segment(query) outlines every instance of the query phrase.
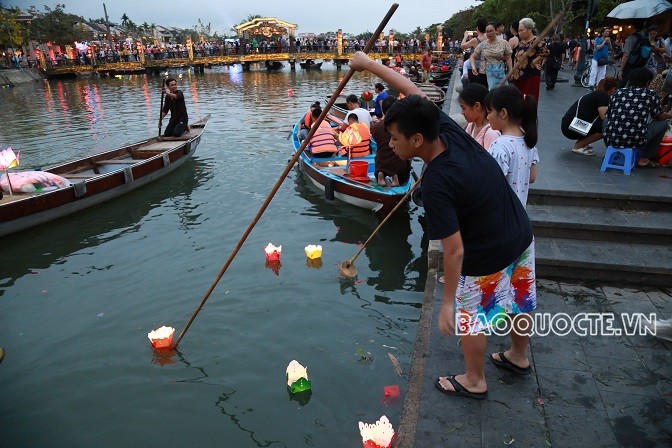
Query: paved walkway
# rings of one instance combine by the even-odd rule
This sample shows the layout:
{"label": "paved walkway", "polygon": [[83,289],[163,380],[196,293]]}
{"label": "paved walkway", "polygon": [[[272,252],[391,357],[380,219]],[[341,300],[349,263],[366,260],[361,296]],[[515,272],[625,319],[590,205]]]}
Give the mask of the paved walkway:
{"label": "paved walkway", "polygon": [[[441,255],[438,244],[431,241],[429,251],[429,271],[402,416],[398,431],[397,447],[499,447],[668,447],[672,445],[672,345],[649,336],[539,336],[532,338],[529,355],[535,372],[527,377],[517,377],[486,362],[489,391],[488,399],[480,402],[465,398],[445,396],[435,389],[434,382],[438,376],[463,373],[464,365],[457,337],[444,338],[435,325],[442,298],[442,286],[437,280],[441,272]],[[572,143],[563,137],[559,130],[559,120],[576,98],[585,93],[585,89],[573,87],[572,73],[560,72],[570,83],[558,83],[553,91],[545,92],[543,83],[539,107],[540,135],[539,150],[541,159],[536,189],[574,191],[578,195],[590,192],[612,192],[615,188],[634,196],[672,196],[672,169],[636,170],[629,177],[617,172],[601,173],[599,169],[604,151],[604,144],[596,144],[596,158],[573,154],[568,149]],[[639,290],[607,286],[585,286],[539,279],[538,284],[539,311],[550,313],[615,313],[614,327],[622,332],[631,327],[620,322],[620,313],[656,313],[659,320],[672,317],[672,290]],[[507,349],[507,338],[489,337],[489,353]],[[447,107],[453,113],[459,110],[454,101]]]}

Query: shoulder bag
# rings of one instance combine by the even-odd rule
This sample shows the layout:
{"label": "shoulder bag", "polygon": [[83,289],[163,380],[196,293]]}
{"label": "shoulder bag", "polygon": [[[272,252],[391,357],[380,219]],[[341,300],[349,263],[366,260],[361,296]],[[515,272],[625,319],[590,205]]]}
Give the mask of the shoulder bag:
{"label": "shoulder bag", "polygon": [[587,136],[589,132],[597,118],[597,117],[591,122],[586,121],[578,118],[578,113],[581,97],[577,102],[577,106],[575,116],[568,126],[570,130],[584,136]]}

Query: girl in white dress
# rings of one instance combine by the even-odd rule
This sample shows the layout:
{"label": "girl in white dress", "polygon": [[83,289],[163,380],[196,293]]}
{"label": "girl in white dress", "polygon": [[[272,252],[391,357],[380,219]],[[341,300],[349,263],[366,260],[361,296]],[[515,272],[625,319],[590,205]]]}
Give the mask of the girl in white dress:
{"label": "girl in white dress", "polygon": [[524,206],[526,206],[529,188],[529,184],[535,181],[539,159],[536,143],[538,139],[537,106],[535,98],[530,95],[524,95],[514,86],[504,86],[491,91],[486,98],[487,117],[492,128],[500,131],[502,135],[493,142],[490,148],[490,152],[500,165],[510,185]]}

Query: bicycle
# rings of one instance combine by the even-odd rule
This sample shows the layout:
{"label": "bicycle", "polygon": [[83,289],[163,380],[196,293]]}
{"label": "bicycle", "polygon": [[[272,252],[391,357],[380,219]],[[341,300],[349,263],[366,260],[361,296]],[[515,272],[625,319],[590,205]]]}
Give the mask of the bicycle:
{"label": "bicycle", "polygon": [[[587,67],[583,72],[581,76],[581,85],[586,88],[591,87],[589,84],[591,68],[592,64],[592,58],[586,61]],[[612,77],[616,78],[618,71],[614,60],[608,60],[606,67],[606,72],[605,77]]]}

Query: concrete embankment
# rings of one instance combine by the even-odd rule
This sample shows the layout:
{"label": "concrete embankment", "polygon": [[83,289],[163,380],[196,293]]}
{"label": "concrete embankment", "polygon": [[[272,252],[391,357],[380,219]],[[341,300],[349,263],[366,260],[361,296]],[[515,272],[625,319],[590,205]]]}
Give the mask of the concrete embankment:
{"label": "concrete embankment", "polygon": [[41,81],[44,79],[39,69],[33,68],[28,69],[12,69],[0,70],[0,86],[11,86],[19,84]]}

